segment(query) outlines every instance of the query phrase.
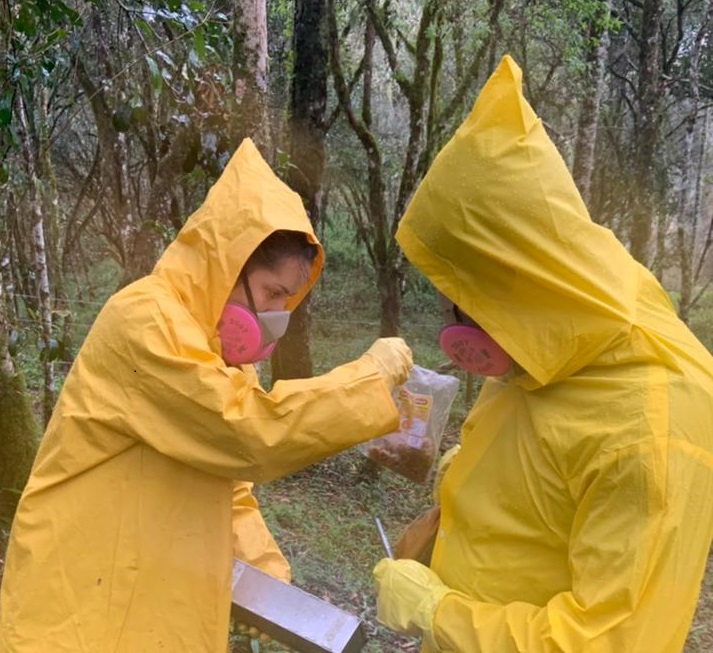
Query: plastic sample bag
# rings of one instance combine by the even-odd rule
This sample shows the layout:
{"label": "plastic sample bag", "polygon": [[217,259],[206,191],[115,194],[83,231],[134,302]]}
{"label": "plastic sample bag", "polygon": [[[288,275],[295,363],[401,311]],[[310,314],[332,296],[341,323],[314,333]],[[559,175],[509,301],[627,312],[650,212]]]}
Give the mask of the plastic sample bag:
{"label": "plastic sample bag", "polygon": [[404,385],[396,387],[393,392],[394,399],[399,409],[400,417],[400,425],[399,430],[360,445],[360,450],[372,460],[413,481],[423,483],[428,481],[436,460],[443,432],[447,423],[451,405],[458,391],[459,381],[455,376],[441,374],[415,365],[408,379]]}

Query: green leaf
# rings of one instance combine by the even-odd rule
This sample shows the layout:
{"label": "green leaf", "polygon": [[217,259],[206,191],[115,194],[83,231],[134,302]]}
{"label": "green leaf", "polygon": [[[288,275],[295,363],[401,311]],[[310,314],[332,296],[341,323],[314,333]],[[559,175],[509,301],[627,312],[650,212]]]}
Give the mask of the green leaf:
{"label": "green leaf", "polygon": [[41,67],[47,77],[55,69],[56,63],[55,59],[48,58],[44,58],[41,63]]}
{"label": "green leaf", "polygon": [[63,11],[65,15],[73,26],[78,26],[83,24],[80,14],[66,4],[62,3],[63,7]]}
{"label": "green leaf", "polygon": [[153,31],[151,27],[147,21],[141,18],[134,18],[134,24],[138,27],[145,37],[150,38],[153,36]]}
{"label": "green leaf", "polygon": [[14,30],[23,34],[31,38],[35,36],[36,32],[36,20],[34,15],[29,8],[27,4],[23,4],[20,8],[17,18],[14,24]]}
{"label": "green leaf", "polygon": [[200,60],[205,60],[206,53],[205,46],[205,36],[204,31],[201,27],[195,30],[194,37],[193,48],[197,56]]}
{"label": "green leaf", "polygon": [[57,1],[49,4],[48,10],[50,16],[55,23],[61,23],[64,17],[64,13],[63,8],[67,7],[61,2]]}
{"label": "green leaf", "polygon": [[147,66],[148,64],[151,76],[151,82],[153,87],[155,91],[159,92],[163,85],[163,79],[159,67],[157,63],[152,57],[146,56]]}
{"label": "green leaf", "polygon": [[12,109],[8,97],[0,98],[0,127],[4,128],[10,125],[12,118]]}

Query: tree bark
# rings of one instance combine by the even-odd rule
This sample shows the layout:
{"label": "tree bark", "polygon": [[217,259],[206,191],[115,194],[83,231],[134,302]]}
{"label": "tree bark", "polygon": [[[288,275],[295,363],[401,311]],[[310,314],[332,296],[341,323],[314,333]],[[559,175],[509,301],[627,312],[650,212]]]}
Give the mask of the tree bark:
{"label": "tree bark", "polygon": [[[293,44],[294,64],[291,93],[290,124],[290,165],[287,181],[291,188],[300,194],[313,226],[317,231],[322,220],[319,211],[322,180],[325,163],[325,151],[324,144],[327,95],[328,55],[326,12],[326,0],[296,0]],[[309,337],[310,313],[308,296],[292,314],[288,330],[277,346],[272,358],[272,380],[291,378],[307,378],[313,375]]]}
{"label": "tree bark", "polygon": [[[44,383],[43,394],[43,412],[44,424],[48,424],[54,404],[54,368],[52,354],[52,318],[50,284],[44,227],[43,205],[45,204],[39,178],[40,172],[40,163],[38,158],[46,146],[41,137],[45,128],[44,124],[35,124],[35,116],[28,106],[22,93],[17,94],[16,113],[22,132],[21,138],[24,161],[28,182],[28,202],[31,208],[32,224],[31,228],[34,269],[39,310],[39,318],[41,329],[43,379]],[[43,114],[39,111],[38,122],[42,122]]]}
{"label": "tree bark", "polygon": [[269,127],[267,93],[268,56],[267,37],[267,17],[266,0],[236,0],[233,9],[233,54],[232,69],[234,84],[234,95],[238,110],[231,123],[231,141],[235,146],[246,136],[251,137],[265,157],[270,161],[272,150],[272,138]]}
{"label": "tree bark", "polygon": [[[11,522],[22,490],[26,484],[39,440],[39,427],[33,411],[31,399],[26,387],[23,376],[11,357],[9,349],[9,337],[11,326],[8,316],[8,307],[2,279],[6,277],[4,268],[10,261],[3,255],[0,264],[4,272],[0,276],[0,524],[7,528]],[[0,243],[0,252],[4,250],[4,243]]]}
{"label": "tree bark", "polygon": [[[574,180],[586,205],[591,208],[591,193],[595,162],[595,155],[598,131],[598,121],[603,90],[609,41],[609,35],[605,28],[601,28],[600,17],[596,17],[590,27],[590,40],[593,44],[587,52],[587,68],[585,76],[586,84],[580,108],[572,170]],[[601,18],[608,18],[610,11],[610,0],[601,0]]]}
{"label": "tree bark", "polygon": [[659,209],[656,199],[658,195],[656,186],[655,157],[659,144],[661,115],[660,108],[662,94],[661,81],[661,57],[660,34],[663,11],[663,0],[644,0],[642,4],[642,17],[639,50],[639,73],[637,93],[637,108],[638,124],[635,130],[634,177],[638,200],[635,204],[629,231],[629,248],[632,256],[645,265],[649,265],[650,247],[654,221]]}

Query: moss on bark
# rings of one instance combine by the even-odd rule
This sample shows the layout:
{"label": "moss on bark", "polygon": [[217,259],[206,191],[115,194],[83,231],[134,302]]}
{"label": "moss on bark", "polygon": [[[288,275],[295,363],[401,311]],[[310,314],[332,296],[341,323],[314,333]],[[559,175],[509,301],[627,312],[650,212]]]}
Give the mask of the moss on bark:
{"label": "moss on bark", "polygon": [[7,370],[0,369],[0,525],[7,525],[11,522],[22,490],[27,481],[39,441],[40,430],[23,377],[18,373],[9,374]]}

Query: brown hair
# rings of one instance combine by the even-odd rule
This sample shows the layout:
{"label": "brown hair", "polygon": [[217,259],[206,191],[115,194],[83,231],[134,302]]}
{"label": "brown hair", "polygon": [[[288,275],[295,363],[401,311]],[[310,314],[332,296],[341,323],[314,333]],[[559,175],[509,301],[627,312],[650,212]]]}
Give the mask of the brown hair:
{"label": "brown hair", "polygon": [[305,264],[312,265],[318,253],[318,246],[310,242],[304,232],[285,230],[277,230],[264,239],[251,255],[244,266],[240,276],[255,269],[273,268],[286,258],[297,257],[302,259]]}

